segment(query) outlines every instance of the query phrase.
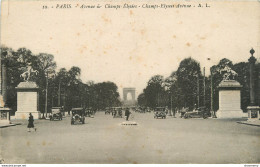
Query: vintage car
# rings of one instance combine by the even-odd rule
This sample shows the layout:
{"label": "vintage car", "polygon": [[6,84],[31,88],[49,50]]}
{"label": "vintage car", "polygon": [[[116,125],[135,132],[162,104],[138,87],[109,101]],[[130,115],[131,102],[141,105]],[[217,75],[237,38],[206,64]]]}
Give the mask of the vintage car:
{"label": "vintage car", "polygon": [[106,107],[105,110],[105,114],[110,114],[111,108],[110,107]]}
{"label": "vintage car", "polygon": [[93,109],[91,108],[86,108],[85,111],[85,116],[88,117],[93,117],[94,113]]}
{"label": "vintage car", "polygon": [[156,107],[154,110],[154,118],[158,118],[157,119],[159,118],[166,119],[166,114],[167,116],[165,107]]}
{"label": "vintage car", "polygon": [[62,120],[62,108],[60,107],[52,107],[50,117],[49,115],[50,121],[56,120],[54,119],[58,120]]}
{"label": "vintage car", "polygon": [[207,107],[200,107],[194,110],[195,111],[186,112],[183,117],[186,119],[189,118],[202,118],[206,119],[206,118],[210,117],[210,112],[205,108]]}
{"label": "vintage car", "polygon": [[122,111],[122,107],[114,107],[112,113],[113,118],[122,118],[123,116]]}
{"label": "vintage car", "polygon": [[72,113],[71,120],[71,125],[75,124],[76,123],[80,123],[84,124],[85,122],[85,110],[82,108],[72,108],[71,113]]}

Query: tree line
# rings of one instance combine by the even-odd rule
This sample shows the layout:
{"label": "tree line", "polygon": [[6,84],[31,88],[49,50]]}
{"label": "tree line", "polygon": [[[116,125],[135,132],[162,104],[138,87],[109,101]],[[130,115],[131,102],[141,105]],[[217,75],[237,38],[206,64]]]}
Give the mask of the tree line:
{"label": "tree line", "polygon": [[[216,111],[218,110],[219,99],[218,94],[218,86],[223,79],[223,74],[220,72],[226,67],[228,67],[235,71],[237,74],[234,79],[240,83],[243,86],[241,90],[241,108],[245,111],[250,102],[249,83],[250,74],[249,73],[249,62],[240,62],[233,65],[232,61],[225,58],[221,59],[219,63],[211,67],[210,70],[211,72],[209,76],[205,76],[205,78],[200,66],[200,63],[190,57],[185,59],[181,61],[177,70],[172,72],[170,76],[165,78],[163,76],[159,75],[152,76],[147,83],[146,87],[143,91],[138,97],[138,104],[141,106],[153,107],[166,106],[171,107],[174,109],[180,109],[183,107],[187,107],[191,110],[195,108],[200,106],[204,106],[209,109],[211,108],[211,85],[212,87],[213,110]],[[257,78],[258,76],[255,70],[255,86],[257,84]],[[260,64],[256,64],[257,68],[255,69],[260,69]]]}
{"label": "tree line", "polygon": [[81,74],[81,70],[79,67],[73,66],[68,70],[64,68],[57,70],[57,66],[52,54],[45,53],[33,54],[29,49],[25,48],[20,48],[16,51],[11,48],[3,46],[1,48],[1,57],[7,68],[7,106],[11,108],[13,112],[17,110],[17,94],[15,88],[19,83],[23,81],[20,75],[26,71],[28,64],[32,65],[33,69],[38,71],[38,73],[34,80],[39,87],[39,109],[41,113],[50,112],[51,107],[59,107],[63,106],[66,111],[70,110],[75,107],[91,107],[94,109],[102,109],[108,106],[120,106],[121,104],[119,97],[118,88],[115,83],[111,82],[94,83],[93,81],[89,81],[85,83],[80,79]]}

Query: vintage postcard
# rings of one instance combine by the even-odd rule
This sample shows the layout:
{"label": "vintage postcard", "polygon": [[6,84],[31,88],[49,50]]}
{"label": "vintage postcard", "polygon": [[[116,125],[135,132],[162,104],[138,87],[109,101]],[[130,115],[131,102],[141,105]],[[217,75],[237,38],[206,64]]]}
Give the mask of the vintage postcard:
{"label": "vintage postcard", "polygon": [[260,106],[260,2],[256,0],[248,1],[239,1],[147,0],[1,0],[1,26],[0,41],[1,45],[0,110],[0,164],[7,164],[87,164],[242,164],[246,166],[259,165],[260,161]]}

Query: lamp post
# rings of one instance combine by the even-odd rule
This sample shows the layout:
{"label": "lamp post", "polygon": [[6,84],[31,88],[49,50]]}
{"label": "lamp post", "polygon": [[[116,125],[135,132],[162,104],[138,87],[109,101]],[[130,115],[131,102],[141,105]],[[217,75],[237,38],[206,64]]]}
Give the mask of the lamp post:
{"label": "lamp post", "polygon": [[169,112],[169,116],[172,116],[172,94],[169,88],[168,92],[169,90],[170,99],[170,103],[171,107]]}
{"label": "lamp post", "polygon": [[48,103],[48,71],[46,71],[46,89],[45,94],[46,92],[45,97],[45,116],[46,116],[45,118],[43,114],[43,119],[46,119],[47,117]]}
{"label": "lamp post", "polygon": [[58,93],[58,105],[60,108],[61,104],[61,82],[59,77]]}
{"label": "lamp post", "polygon": [[[212,67],[210,67],[210,82],[211,96],[210,95],[211,99],[210,110],[212,117],[212,118],[216,118],[214,108],[214,103],[213,99],[214,101],[213,94],[214,96],[213,87],[213,76]],[[210,61],[211,59],[210,58],[206,59]]]}
{"label": "lamp post", "polygon": [[213,115],[211,116],[215,118],[215,115],[213,107],[214,107],[213,96],[213,77],[212,68],[210,68],[210,74],[211,78],[210,76],[211,84],[211,105],[210,110]]}
{"label": "lamp post", "polygon": [[[200,80],[199,74],[197,74],[197,104],[198,102],[197,107],[198,109],[200,106],[200,87],[199,89],[200,85],[200,81],[201,79],[202,80],[201,78]],[[205,67],[203,67],[203,105],[205,107],[206,103],[205,100],[206,102],[206,97],[205,93],[206,89],[205,84]]]}
{"label": "lamp post", "polygon": [[204,87],[203,92],[203,104],[204,108],[206,105],[206,92],[205,94],[206,90],[205,75],[205,66],[203,69],[203,89]]}
{"label": "lamp post", "polygon": [[199,87],[200,83],[199,85],[200,78],[199,80],[199,74],[197,74],[197,104],[198,102],[197,106],[199,109],[200,105],[200,91]]}

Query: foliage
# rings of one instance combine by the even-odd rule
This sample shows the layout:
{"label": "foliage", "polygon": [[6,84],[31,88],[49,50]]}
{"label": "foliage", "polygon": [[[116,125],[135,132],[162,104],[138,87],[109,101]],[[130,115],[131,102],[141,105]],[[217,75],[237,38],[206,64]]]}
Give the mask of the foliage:
{"label": "foliage", "polygon": [[46,108],[46,93],[47,95],[47,111],[50,111],[51,107],[64,106],[65,110],[69,110],[74,107],[91,107],[96,109],[100,109],[109,106],[120,106],[121,104],[119,97],[118,89],[116,85],[112,82],[95,83],[90,81],[86,84],[81,81],[80,77],[81,73],[81,68],[73,66],[68,71],[64,68],[62,68],[56,73],[56,63],[53,55],[46,53],[41,53],[35,56],[30,50],[25,48],[21,48],[15,51],[10,48],[2,46],[1,51],[2,61],[6,64],[7,70],[7,86],[8,84],[7,92],[8,90],[7,104],[13,111],[17,111],[17,96],[15,88],[22,80],[19,75],[26,71],[29,63],[32,64],[33,69],[38,71],[38,74],[34,81],[36,82],[40,89],[39,94],[39,104],[40,112],[44,113]]}
{"label": "foliage", "polygon": [[[233,65],[232,61],[225,58],[220,60],[218,64],[211,67],[211,75],[205,77],[205,98],[204,96],[203,76],[202,76],[199,63],[191,58],[187,58],[182,60],[177,70],[172,72],[170,76],[163,80],[163,76],[157,75],[153,77],[149,80],[147,85],[143,92],[139,95],[138,100],[138,104],[142,106],[146,106],[153,107],[158,106],[159,100],[163,106],[171,106],[173,110],[176,108],[180,109],[183,107],[188,107],[192,110],[198,103],[198,96],[200,100],[199,106],[203,106],[204,97],[205,99],[205,105],[209,110],[211,107],[211,80],[212,78],[213,100],[213,110],[218,111],[218,86],[223,79],[223,69],[228,68],[235,71],[238,75],[234,79],[238,81],[243,87],[241,91],[241,107],[244,111],[248,105],[250,101],[249,92],[249,64],[245,62],[241,62]],[[258,84],[256,79],[255,83],[256,87],[260,85]],[[257,73],[255,73],[255,78],[257,78]],[[161,102],[165,100],[165,103]],[[163,97],[158,95],[163,95]]]}

